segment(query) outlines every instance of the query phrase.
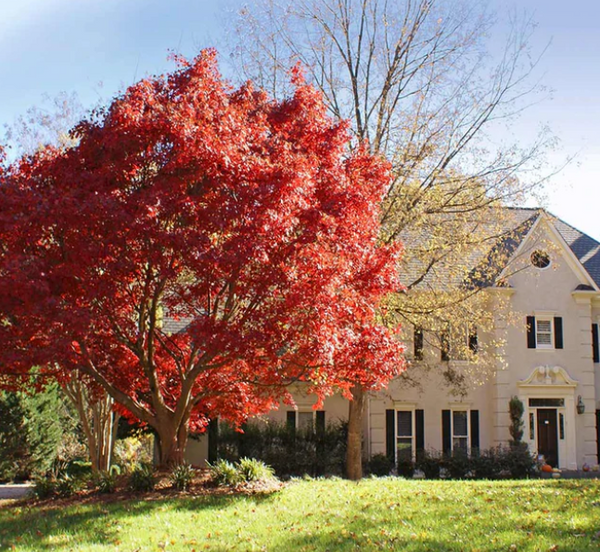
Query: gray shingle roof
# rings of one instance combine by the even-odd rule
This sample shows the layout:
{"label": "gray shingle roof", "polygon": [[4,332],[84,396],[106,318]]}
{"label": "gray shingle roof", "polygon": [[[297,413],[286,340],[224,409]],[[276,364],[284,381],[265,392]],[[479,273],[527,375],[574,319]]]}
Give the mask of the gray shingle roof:
{"label": "gray shingle roof", "polygon": [[599,287],[600,285],[600,243],[562,220],[550,215],[553,219],[555,226],[565,241],[584,267],[590,276]]}

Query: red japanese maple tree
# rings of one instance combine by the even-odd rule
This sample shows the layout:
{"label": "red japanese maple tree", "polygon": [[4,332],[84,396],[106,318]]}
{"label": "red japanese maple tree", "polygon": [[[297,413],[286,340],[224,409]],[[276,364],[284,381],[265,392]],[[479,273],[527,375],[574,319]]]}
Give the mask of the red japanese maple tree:
{"label": "red japanese maple tree", "polygon": [[378,246],[378,206],[389,180],[387,163],[361,149],[350,150],[346,124],[330,120],[319,95],[295,73],[295,93],[288,101],[277,102],[248,84],[234,91],[218,74],[215,51],[207,50],[191,62],[179,59],[179,68],[169,75],[140,81],[75,129],[80,144],[64,152],[50,148],[5,167],[0,184],[0,373],[26,377],[33,365],[64,382],[75,373],[83,374],[110,395],[126,411],[154,428],[159,438],[161,463],[181,463],[189,429],[202,430],[210,419],[218,415],[238,425],[252,415],[268,411],[286,396],[286,385],[302,380],[320,398],[339,390],[347,394],[356,381],[368,388],[382,386],[403,369],[402,344],[376,320],[381,297],[400,288],[396,266],[399,248]]}

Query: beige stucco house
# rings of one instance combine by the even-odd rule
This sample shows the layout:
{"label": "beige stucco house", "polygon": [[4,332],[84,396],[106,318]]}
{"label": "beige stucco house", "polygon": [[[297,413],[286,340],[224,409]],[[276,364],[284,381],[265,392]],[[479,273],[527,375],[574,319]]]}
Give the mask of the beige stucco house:
{"label": "beige stucco house", "polygon": [[[396,458],[415,455],[418,448],[448,452],[457,448],[489,448],[510,441],[508,402],[515,395],[524,404],[524,439],[532,450],[544,455],[549,463],[560,468],[575,469],[598,463],[600,444],[600,361],[598,345],[598,325],[600,321],[600,243],[544,211],[535,209],[514,209],[514,223],[519,230],[503,246],[510,248],[510,261],[492,280],[483,285],[488,308],[494,314],[493,335],[479,335],[471,345],[493,341],[498,344],[496,366],[485,381],[457,395],[430,369],[427,382],[418,387],[405,385],[401,378],[392,382],[386,390],[372,394],[368,400],[364,431],[367,458],[377,453],[385,453]],[[328,398],[319,414],[313,410],[314,397],[296,393],[296,409],[284,407],[270,414],[269,418],[299,425],[318,417],[318,423],[347,417],[348,403],[339,396]],[[428,340],[411,328],[404,328],[408,359],[416,369],[421,361],[454,363],[459,371],[461,362],[435,348],[427,349]],[[191,443],[187,458],[195,464],[208,457],[208,436]]]}

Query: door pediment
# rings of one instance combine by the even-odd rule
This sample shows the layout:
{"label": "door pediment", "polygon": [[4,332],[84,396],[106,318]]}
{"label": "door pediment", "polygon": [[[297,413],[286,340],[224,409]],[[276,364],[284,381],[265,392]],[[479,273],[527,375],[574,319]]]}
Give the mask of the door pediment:
{"label": "door pediment", "polygon": [[546,388],[550,387],[555,388],[575,388],[578,382],[570,377],[566,370],[559,366],[542,365],[534,368],[528,378],[517,383],[518,387],[523,388],[541,387]]}

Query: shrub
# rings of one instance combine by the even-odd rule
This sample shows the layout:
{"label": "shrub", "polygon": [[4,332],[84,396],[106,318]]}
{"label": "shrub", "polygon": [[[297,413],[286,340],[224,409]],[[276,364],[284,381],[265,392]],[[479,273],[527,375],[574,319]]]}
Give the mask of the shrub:
{"label": "shrub", "polygon": [[129,487],[132,491],[147,492],[151,491],[155,488],[156,480],[153,465],[145,463],[137,466],[131,472],[129,479]]}
{"label": "shrub", "polygon": [[219,427],[219,431],[217,457],[233,463],[244,457],[257,459],[272,467],[278,477],[287,477],[309,475],[315,477],[326,475],[343,475],[345,468],[347,429],[347,423],[338,423],[328,424],[324,430],[316,430],[312,428],[303,428],[293,429],[284,424],[270,422],[266,424],[250,423],[243,426],[243,434],[224,424]]}
{"label": "shrub", "polygon": [[98,492],[104,494],[110,494],[115,492],[117,485],[118,474],[118,470],[111,470],[109,471],[102,471],[96,474],[94,478],[95,486]]}
{"label": "shrub", "polygon": [[241,480],[247,482],[266,481],[274,478],[274,472],[273,468],[267,465],[262,461],[250,458],[243,458],[238,462],[237,467]]}
{"label": "shrub", "polygon": [[524,406],[517,396],[513,396],[509,402],[509,412],[511,423],[509,427],[509,432],[512,438],[511,445],[514,446],[518,446],[522,441],[524,424],[523,420]]}
{"label": "shrub", "polygon": [[390,474],[393,467],[393,463],[388,456],[382,453],[377,453],[371,457],[368,463],[367,468],[370,474],[377,476],[386,476]]}
{"label": "shrub", "polygon": [[187,464],[184,464],[174,467],[170,475],[170,480],[173,487],[178,490],[183,491],[188,490],[192,482],[194,473],[192,467]]}
{"label": "shrub", "polygon": [[32,488],[31,492],[33,496],[39,499],[44,499],[52,497],[57,494],[57,483],[55,479],[51,477],[47,476],[39,476],[34,479],[34,484]]}
{"label": "shrub", "polygon": [[80,482],[77,478],[72,477],[65,473],[60,476],[56,481],[56,493],[59,497],[66,498],[70,497],[76,493],[80,488]]}
{"label": "shrub", "polygon": [[227,460],[221,459],[212,464],[209,464],[211,479],[216,485],[233,486],[241,482],[240,474],[236,466]]}
{"label": "shrub", "polygon": [[119,465],[127,472],[132,472],[139,464],[151,464],[153,459],[154,436],[148,433],[143,433],[137,429],[135,434],[122,439],[118,439],[115,443],[114,456],[114,462]]}
{"label": "shrub", "polygon": [[441,459],[438,453],[427,451],[420,451],[417,457],[416,468],[420,470],[424,473],[426,479],[439,479],[440,475]]}
{"label": "shrub", "polygon": [[412,478],[415,471],[415,464],[412,460],[406,459],[399,459],[396,466],[398,475],[404,477],[408,478]]}
{"label": "shrub", "polygon": [[464,479],[471,471],[471,466],[470,459],[466,451],[462,450],[456,450],[451,453],[442,457],[441,462],[441,468],[445,469],[450,479]]}

